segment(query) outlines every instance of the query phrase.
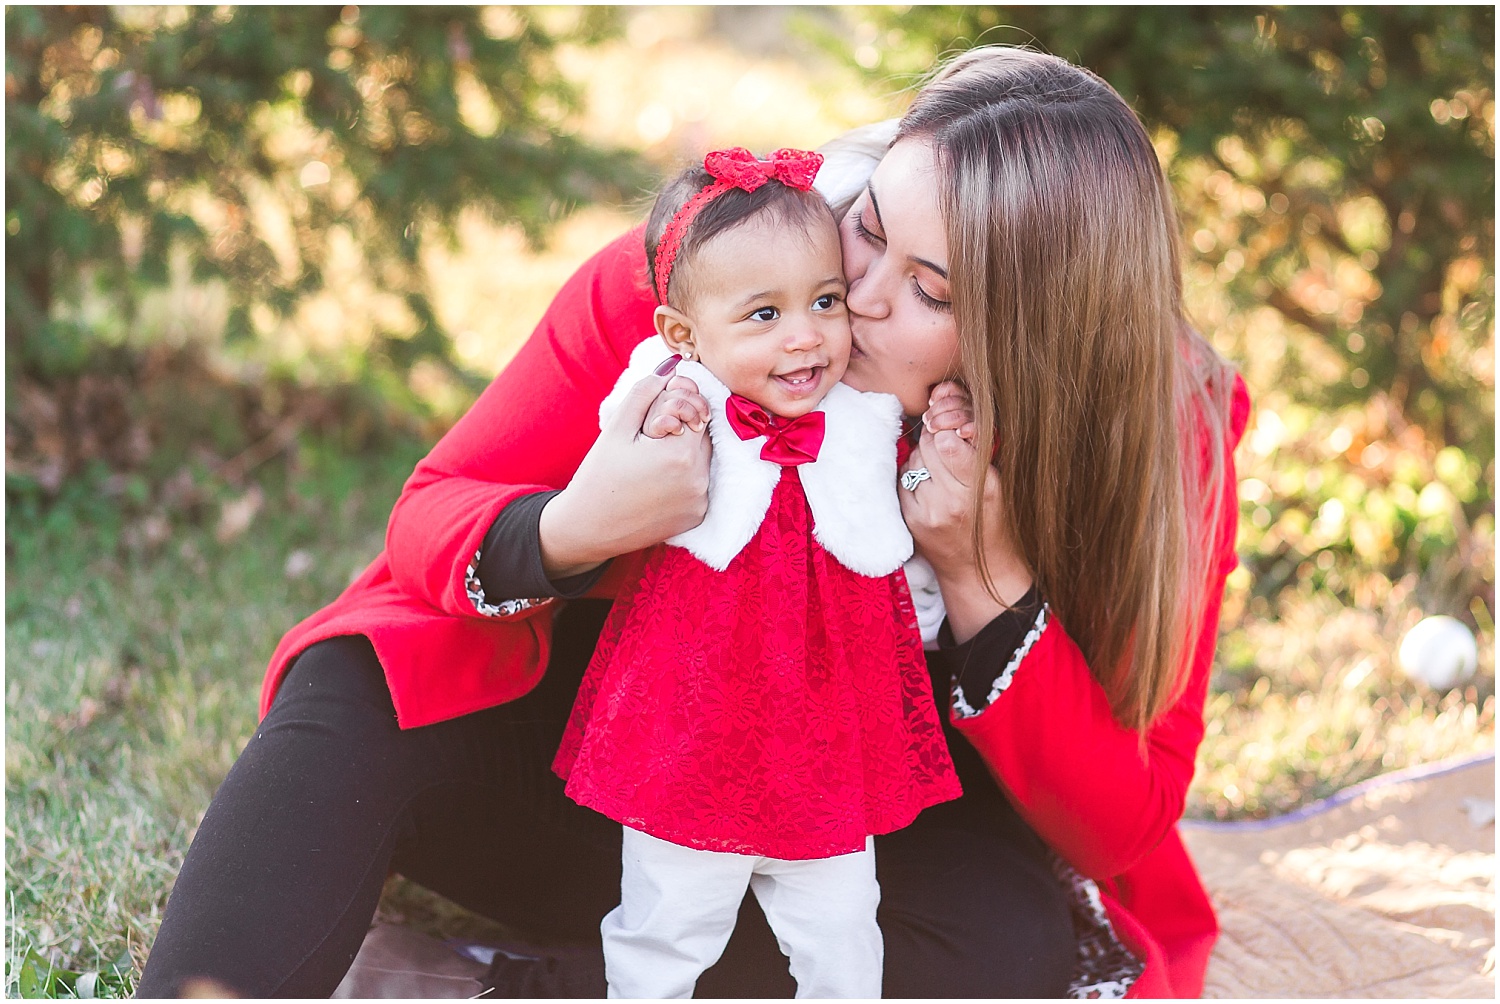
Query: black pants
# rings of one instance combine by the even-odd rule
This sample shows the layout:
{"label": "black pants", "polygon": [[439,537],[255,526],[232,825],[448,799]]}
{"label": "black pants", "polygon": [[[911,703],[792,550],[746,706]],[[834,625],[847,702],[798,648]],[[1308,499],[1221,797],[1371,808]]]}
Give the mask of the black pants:
{"label": "black pants", "polygon": [[[400,731],[374,650],[363,637],[338,638],[310,647],[287,673],[272,708],[217,793],[191,845],[136,994],[143,997],[175,996],[187,979],[205,975],[248,997],[327,997],[341,980],[364,937],[391,869],[475,911],[546,941],[598,945],[600,920],[619,900],[620,826],[568,799],[549,766],[609,605],[589,600],[568,604],[558,616],[552,660],[540,686],[521,700],[436,725]],[[1071,974],[1075,942],[1063,893],[1047,866],[1043,845],[1014,813],[971,748],[951,731],[948,737],[966,794],[955,802],[930,808],[909,828],[875,840],[885,951],[884,994],[891,997],[1061,997]],[[792,996],[795,984],[753,897],[749,897],[724,958],[699,981],[698,996]],[[603,996],[602,964],[559,976],[552,987],[528,987],[535,996]]]}

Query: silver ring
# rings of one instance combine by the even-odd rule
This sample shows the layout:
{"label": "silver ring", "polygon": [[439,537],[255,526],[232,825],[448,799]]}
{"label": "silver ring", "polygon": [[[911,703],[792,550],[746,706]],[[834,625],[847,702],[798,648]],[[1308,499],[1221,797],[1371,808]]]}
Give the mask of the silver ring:
{"label": "silver ring", "polygon": [[932,476],[929,470],[924,467],[910,470],[902,474],[900,480],[901,487],[911,492],[915,492],[919,484],[926,480],[930,480]]}

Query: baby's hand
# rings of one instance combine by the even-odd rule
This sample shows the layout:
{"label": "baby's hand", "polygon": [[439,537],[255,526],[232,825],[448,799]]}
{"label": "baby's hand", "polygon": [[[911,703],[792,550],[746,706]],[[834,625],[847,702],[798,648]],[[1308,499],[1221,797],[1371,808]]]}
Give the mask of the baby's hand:
{"label": "baby's hand", "polygon": [[929,399],[929,407],[923,418],[924,425],[929,432],[935,434],[941,431],[954,431],[961,439],[972,441],[975,434],[973,403],[968,391],[959,383],[949,380],[934,386]]}
{"label": "baby's hand", "polygon": [[651,405],[642,426],[642,434],[648,438],[661,439],[671,435],[679,435],[688,430],[699,433],[705,428],[709,415],[709,405],[692,380],[684,376],[678,375],[673,377]]}

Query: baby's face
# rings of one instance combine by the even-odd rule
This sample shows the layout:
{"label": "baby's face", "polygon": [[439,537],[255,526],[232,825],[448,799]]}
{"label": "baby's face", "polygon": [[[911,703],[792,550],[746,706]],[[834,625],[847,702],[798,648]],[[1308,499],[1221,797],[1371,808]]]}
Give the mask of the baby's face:
{"label": "baby's face", "polygon": [[833,220],[808,226],[787,225],[773,219],[753,219],[710,240],[692,257],[690,302],[694,347],[701,362],[730,389],[782,417],[794,418],[813,410],[844,373],[849,361],[851,340],[838,235]]}

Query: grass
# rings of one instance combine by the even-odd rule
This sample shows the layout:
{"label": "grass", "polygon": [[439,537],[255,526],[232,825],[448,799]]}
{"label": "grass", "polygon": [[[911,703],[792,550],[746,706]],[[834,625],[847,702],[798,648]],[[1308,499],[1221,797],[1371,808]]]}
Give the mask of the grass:
{"label": "grass", "polygon": [[[8,922],[6,996],[125,996],[132,990],[193,831],[217,785],[251,733],[262,666],[284,629],[335,595],[381,547],[385,515],[416,455],[413,447],[377,459],[355,460],[304,448],[297,475],[269,472],[255,520],[227,539],[218,513],[241,508],[247,493],[220,486],[217,510],[210,504],[197,520],[177,516],[165,535],[146,509],[131,520],[84,482],[71,485],[51,508],[13,501],[7,525],[6,864]],[[1204,818],[1270,815],[1390,769],[1493,747],[1494,658],[1487,644],[1480,676],[1463,692],[1422,693],[1393,670],[1391,653],[1410,612],[1399,604],[1383,612],[1339,608],[1323,594],[1291,595],[1274,619],[1245,616],[1233,590],[1189,814]],[[383,914],[434,932],[476,936],[502,932],[401,880],[392,880]]]}
{"label": "grass", "polygon": [[[154,514],[127,521],[87,484],[70,485],[60,503],[46,510],[13,500],[7,515],[6,678],[7,997],[20,993],[27,955],[69,971],[98,973],[98,996],[128,994],[155,934],[168,891],[210,796],[245,743],[255,720],[258,682],[276,640],[286,628],[336,595],[381,548],[385,516],[417,454],[407,452],[363,463],[302,451],[309,468],[295,478],[267,482],[259,515],[235,536],[221,520],[179,520],[164,535]],[[224,490],[220,508],[231,510],[248,495]],[[66,996],[71,981],[42,988]]]}
{"label": "grass", "polygon": [[1422,614],[1408,599],[1377,610],[1342,607],[1326,592],[1307,588],[1287,592],[1278,601],[1274,618],[1234,612],[1242,587],[1232,581],[1226,597],[1226,621],[1205,714],[1206,732],[1186,814],[1211,820],[1275,816],[1384,772],[1494,748],[1495,676],[1493,641],[1481,634],[1478,674],[1463,687],[1449,691],[1433,691],[1406,678],[1394,663],[1400,638]]}

